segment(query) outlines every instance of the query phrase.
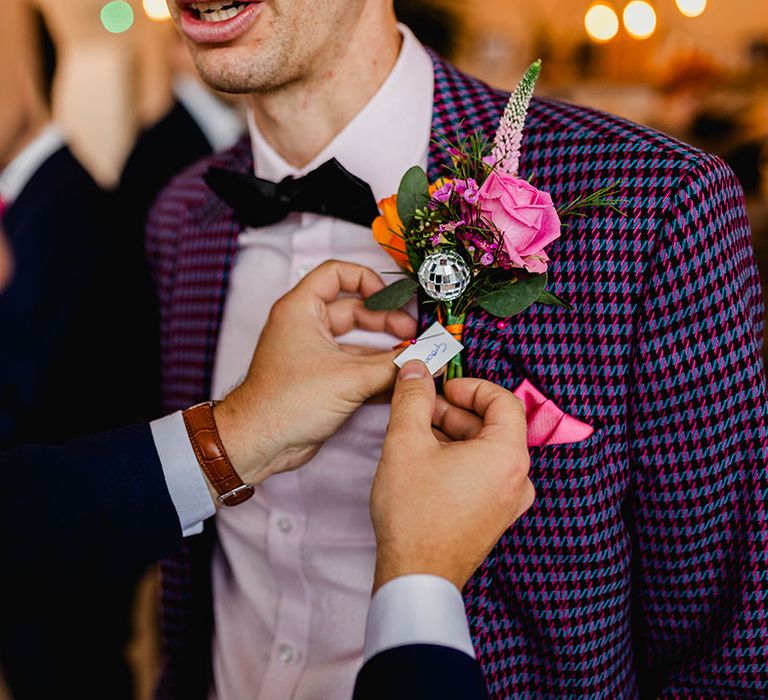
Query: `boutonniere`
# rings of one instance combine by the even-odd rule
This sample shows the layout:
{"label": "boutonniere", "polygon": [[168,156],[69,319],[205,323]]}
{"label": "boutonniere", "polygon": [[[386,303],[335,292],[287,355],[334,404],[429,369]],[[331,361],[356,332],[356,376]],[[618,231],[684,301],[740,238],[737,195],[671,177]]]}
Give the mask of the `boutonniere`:
{"label": "boutonniere", "polygon": [[[405,276],[369,298],[365,305],[374,310],[389,310],[403,307],[421,287],[437,308],[438,317],[452,335],[461,342],[467,312],[475,306],[500,319],[500,325],[535,303],[571,308],[568,303],[547,289],[548,246],[560,236],[564,218],[583,215],[581,209],[597,206],[616,208],[618,203],[612,196],[615,186],[581,197],[559,210],[550,195],[519,175],[520,152],[527,113],[541,69],[540,60],[529,68],[505,108],[493,143],[478,131],[468,135],[457,134],[453,143],[442,137],[438,144],[450,155],[451,163],[443,177],[430,184],[424,170],[416,165],[404,174],[397,193],[379,203],[381,215],[372,224],[374,239],[389,253]],[[463,376],[461,355],[454,356],[447,367],[447,379]]]}

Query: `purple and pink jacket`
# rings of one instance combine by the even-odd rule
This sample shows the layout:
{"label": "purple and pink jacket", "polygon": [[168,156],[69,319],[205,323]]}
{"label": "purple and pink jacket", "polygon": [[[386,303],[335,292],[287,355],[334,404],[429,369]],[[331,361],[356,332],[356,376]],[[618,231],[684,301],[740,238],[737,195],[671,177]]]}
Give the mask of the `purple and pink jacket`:
{"label": "purple and pink jacket", "polygon": [[[503,327],[479,309],[469,314],[465,332],[468,373],[513,388],[527,378],[568,413],[596,428],[586,442],[533,448],[531,474],[538,496],[533,508],[502,539],[465,589],[466,609],[490,693],[495,698],[663,698],[768,698],[768,558],[766,388],[762,360],[762,301],[742,192],[732,172],[717,158],[618,118],[549,100],[533,100],[523,145],[521,173],[560,204],[618,182],[624,216],[607,209],[590,210],[585,218],[571,219],[559,240],[549,248],[551,289],[576,307],[574,311],[536,304]],[[147,243],[160,298],[165,410],[177,410],[208,398],[217,336],[240,224],[229,209],[207,189],[200,176],[210,165],[252,173],[251,147],[245,139],[228,152],[207,159],[175,179],[161,196],[150,218]],[[209,682],[212,626],[210,560],[216,525],[210,522],[204,534],[188,541],[182,554],[163,563],[163,627],[167,659],[158,697],[205,698]],[[508,98],[435,57],[434,131],[444,134],[479,129],[492,136]],[[440,176],[445,156],[434,146],[430,156],[430,179]]]}

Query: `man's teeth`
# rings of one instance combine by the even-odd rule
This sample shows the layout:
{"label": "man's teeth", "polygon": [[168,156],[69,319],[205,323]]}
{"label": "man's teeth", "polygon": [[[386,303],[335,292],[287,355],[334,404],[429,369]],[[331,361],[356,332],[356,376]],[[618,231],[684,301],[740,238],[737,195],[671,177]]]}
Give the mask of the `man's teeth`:
{"label": "man's teeth", "polygon": [[210,2],[201,2],[190,5],[198,14],[203,21],[212,22],[218,22],[230,19],[238,15],[247,5],[247,3],[232,2],[232,0],[218,0]]}

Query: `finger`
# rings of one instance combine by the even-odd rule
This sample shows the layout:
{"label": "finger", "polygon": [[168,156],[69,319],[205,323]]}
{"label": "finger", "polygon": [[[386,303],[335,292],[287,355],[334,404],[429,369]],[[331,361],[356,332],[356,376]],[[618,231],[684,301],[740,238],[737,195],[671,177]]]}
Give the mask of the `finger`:
{"label": "finger", "polygon": [[446,444],[453,442],[447,435],[438,429],[433,426],[432,428],[432,432],[437,441],[441,443]]}
{"label": "finger", "polygon": [[349,297],[335,300],[327,304],[328,318],[328,323],[331,333],[335,336],[340,336],[354,329],[360,329],[372,332],[384,332],[402,339],[414,337],[417,331],[417,321],[404,311],[396,310],[384,312],[371,310],[365,307],[365,303],[362,299]]}
{"label": "finger", "polygon": [[483,417],[483,427],[478,436],[502,435],[510,438],[526,440],[525,412],[521,402],[510,392],[502,387],[485,380],[472,378],[460,378],[446,383],[444,391],[447,399],[454,405],[471,411]]}
{"label": "finger", "polygon": [[525,483],[522,485],[517,506],[512,513],[513,516],[510,525],[511,526],[533,506],[536,496],[536,490],[534,485],[530,479],[526,478]]}
{"label": "finger", "polygon": [[392,405],[390,419],[390,432],[397,433],[409,433],[417,435],[422,439],[434,440],[431,424],[434,410],[436,393],[433,379],[426,365],[419,361],[414,360],[405,364],[398,374],[392,399]]}
{"label": "finger", "polygon": [[372,295],[384,287],[384,283],[376,273],[369,268],[355,264],[334,260],[323,263],[304,277],[289,295],[300,297],[310,297],[322,300],[327,303],[336,299],[341,293],[356,294],[364,298]]}
{"label": "finger", "polygon": [[353,356],[372,356],[382,354],[382,349],[368,346],[362,346],[350,344],[340,344],[338,347],[344,352]]}
{"label": "finger", "polygon": [[483,427],[483,419],[472,411],[453,405],[444,396],[437,396],[433,418],[433,426],[438,428],[453,440],[467,440],[476,437]]}
{"label": "finger", "polygon": [[[353,355],[356,357],[378,357],[382,355],[381,348],[373,348],[369,345],[351,345],[347,343],[341,343],[338,348],[349,355]],[[387,357],[389,357],[389,351],[387,351]]]}
{"label": "finger", "polygon": [[339,344],[338,348],[349,355],[357,357],[370,357],[374,363],[391,365],[397,369],[396,365],[394,365],[394,361],[402,351],[400,350],[384,350],[375,347],[351,344]]}
{"label": "finger", "polygon": [[335,360],[339,363],[338,367],[344,372],[345,380],[356,391],[360,401],[367,401],[379,395],[385,395],[393,389],[397,375],[398,367],[394,364],[394,360],[399,353],[394,351],[382,351],[364,347],[351,345],[342,347],[348,357],[342,357],[337,354]]}

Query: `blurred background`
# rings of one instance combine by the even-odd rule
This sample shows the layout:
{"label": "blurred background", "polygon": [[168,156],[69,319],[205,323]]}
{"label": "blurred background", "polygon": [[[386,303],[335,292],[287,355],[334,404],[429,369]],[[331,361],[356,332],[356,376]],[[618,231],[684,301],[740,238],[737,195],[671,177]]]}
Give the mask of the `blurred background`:
{"label": "blurred background", "polygon": [[[511,89],[532,59],[543,58],[544,68],[539,94],[592,106],[650,126],[722,156],[732,166],[744,187],[753,228],[753,240],[765,289],[768,278],[768,2],[764,0],[607,0],[595,3],[588,0],[488,0],[461,3],[435,0],[396,0],[398,15],[422,39],[463,69],[499,87]],[[137,231],[154,194],[174,172],[209,151],[228,147],[243,128],[238,101],[213,95],[200,85],[168,18],[165,0],[3,0],[0,46],[4,71],[0,72],[0,173],[24,140],[50,123],[100,190],[121,193],[122,199],[107,202],[139,202],[132,210]],[[135,601],[131,593],[128,656],[138,698],[150,697],[159,657],[156,629],[155,574],[150,574],[140,583]],[[181,151],[174,136],[196,130],[197,149]],[[0,688],[0,698],[11,697]]]}

